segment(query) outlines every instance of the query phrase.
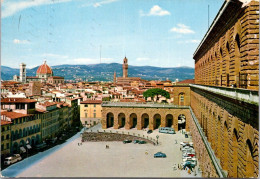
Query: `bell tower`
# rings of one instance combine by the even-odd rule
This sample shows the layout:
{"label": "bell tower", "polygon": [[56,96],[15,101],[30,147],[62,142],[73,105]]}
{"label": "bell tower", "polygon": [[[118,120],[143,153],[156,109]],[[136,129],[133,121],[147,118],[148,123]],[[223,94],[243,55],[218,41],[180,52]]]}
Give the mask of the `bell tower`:
{"label": "bell tower", "polygon": [[26,64],[22,63],[20,65],[20,82],[25,83],[26,83]]}
{"label": "bell tower", "polygon": [[128,59],[125,57],[123,61],[123,78],[129,77],[128,76]]}

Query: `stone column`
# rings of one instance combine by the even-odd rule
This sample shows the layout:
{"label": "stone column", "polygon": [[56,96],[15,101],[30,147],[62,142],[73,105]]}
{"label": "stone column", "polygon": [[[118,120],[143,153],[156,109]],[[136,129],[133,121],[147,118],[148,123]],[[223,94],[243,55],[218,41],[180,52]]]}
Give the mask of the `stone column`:
{"label": "stone column", "polygon": [[114,113],[114,124],[113,128],[115,129],[119,129],[119,122],[118,115],[115,115]]}
{"label": "stone column", "polygon": [[142,126],[144,121],[142,121],[141,115],[138,115],[137,118],[137,130],[142,130]]}
{"label": "stone column", "polygon": [[149,116],[149,130],[154,130],[154,121],[153,117],[150,118]]}
{"label": "stone column", "polygon": [[178,116],[174,116],[173,119],[173,127],[175,131],[178,131]]}
{"label": "stone column", "polygon": [[166,127],[166,116],[165,115],[161,115],[161,127]]}
{"label": "stone column", "polygon": [[106,118],[102,118],[101,123],[102,125],[102,129],[107,129],[107,125]]}
{"label": "stone column", "polygon": [[125,129],[129,130],[131,125],[130,120],[130,119],[129,115],[125,115],[125,121],[126,121],[125,125]]}

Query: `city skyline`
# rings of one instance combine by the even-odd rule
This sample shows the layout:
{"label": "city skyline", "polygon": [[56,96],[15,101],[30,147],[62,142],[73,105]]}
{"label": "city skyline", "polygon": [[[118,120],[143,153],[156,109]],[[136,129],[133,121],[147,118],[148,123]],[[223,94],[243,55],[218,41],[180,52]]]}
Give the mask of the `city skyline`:
{"label": "city skyline", "polygon": [[129,60],[129,65],[144,66],[173,67],[183,66],[194,67],[194,62],[192,58],[193,53],[207,31],[208,25],[208,5],[209,7],[209,23],[212,22],[223,2],[224,1],[213,1],[199,0],[191,2],[175,0],[176,1],[132,1],[124,0],[85,1],[79,0],[75,1],[67,0],[53,1],[49,0],[29,1],[2,1],[2,65],[16,68],[22,62],[26,63],[28,68],[32,68],[41,65],[46,58],[48,65],[71,64],[96,64],[100,63],[100,51],[101,53],[101,63],[120,63],[125,55]]}

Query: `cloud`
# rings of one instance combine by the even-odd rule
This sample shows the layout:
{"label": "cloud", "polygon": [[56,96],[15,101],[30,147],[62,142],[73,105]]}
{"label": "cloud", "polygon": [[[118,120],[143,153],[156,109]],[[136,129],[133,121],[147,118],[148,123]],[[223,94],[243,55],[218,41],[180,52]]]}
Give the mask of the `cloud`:
{"label": "cloud", "polygon": [[15,44],[29,44],[29,41],[28,40],[24,40],[14,39],[13,42]]}
{"label": "cloud", "polygon": [[143,57],[139,57],[135,60],[140,61],[146,61],[151,59],[149,58]]}
{"label": "cloud", "polygon": [[119,0],[105,0],[103,1],[97,2],[92,5],[95,7],[99,7],[105,4],[109,4],[117,1]]}
{"label": "cloud", "polygon": [[2,18],[5,18],[14,15],[16,13],[25,9],[37,6],[52,4],[67,2],[71,1],[73,0],[29,0],[22,0],[18,1],[12,0],[8,0],[10,1],[4,1],[2,5]]}
{"label": "cloud", "polygon": [[156,5],[154,5],[150,10],[150,12],[146,14],[145,13],[144,14],[142,10],[139,12],[141,16],[161,16],[170,15],[170,12],[166,10],[163,10],[160,6]]}
{"label": "cloud", "polygon": [[184,34],[188,34],[195,33],[194,31],[190,29],[191,28],[183,24],[177,24],[178,27],[174,27],[171,29],[170,30],[171,32],[175,32]]}
{"label": "cloud", "polygon": [[108,4],[119,1],[120,0],[102,0],[104,1],[100,1],[92,3],[88,3],[81,6],[82,7],[87,7],[92,6],[96,8],[97,7],[99,7],[103,5]]}
{"label": "cloud", "polygon": [[201,41],[199,40],[192,39],[190,40],[178,41],[178,43],[199,43]]}

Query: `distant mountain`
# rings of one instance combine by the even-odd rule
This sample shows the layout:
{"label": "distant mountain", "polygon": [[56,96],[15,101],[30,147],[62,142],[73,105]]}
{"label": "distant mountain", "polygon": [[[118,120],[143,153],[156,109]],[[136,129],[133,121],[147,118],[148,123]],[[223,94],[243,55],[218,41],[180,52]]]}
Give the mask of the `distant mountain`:
{"label": "distant mountain", "polygon": [[[55,76],[64,76],[66,80],[72,80],[105,81],[112,81],[114,72],[115,70],[117,77],[122,76],[122,64],[114,63],[107,64],[102,62],[101,64],[79,65],[68,65],[68,64],[52,66],[53,71]],[[174,81],[179,78],[179,81],[187,79],[194,79],[194,68],[188,67],[171,67],[167,68],[148,66],[133,66],[129,65],[128,70],[128,77],[140,77],[146,80],[164,80],[168,79]],[[4,66],[1,66],[1,76],[2,80],[11,80],[15,74],[19,76],[19,69],[16,69]],[[36,72],[39,67],[35,67],[31,69],[27,69],[27,76],[36,76]]]}

